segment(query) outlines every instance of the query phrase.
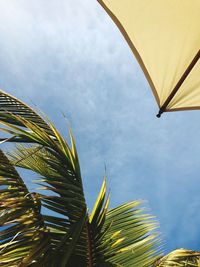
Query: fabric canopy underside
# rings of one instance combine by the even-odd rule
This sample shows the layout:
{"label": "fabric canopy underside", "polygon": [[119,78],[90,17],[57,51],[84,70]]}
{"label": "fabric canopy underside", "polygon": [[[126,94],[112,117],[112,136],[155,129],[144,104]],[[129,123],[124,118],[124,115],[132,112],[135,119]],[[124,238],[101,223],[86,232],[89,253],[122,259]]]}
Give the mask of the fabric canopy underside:
{"label": "fabric canopy underside", "polygon": [[158,104],[162,111],[167,111],[193,109],[200,109],[200,0],[131,0],[98,0],[117,25],[126,39],[142,68],[148,80]]}

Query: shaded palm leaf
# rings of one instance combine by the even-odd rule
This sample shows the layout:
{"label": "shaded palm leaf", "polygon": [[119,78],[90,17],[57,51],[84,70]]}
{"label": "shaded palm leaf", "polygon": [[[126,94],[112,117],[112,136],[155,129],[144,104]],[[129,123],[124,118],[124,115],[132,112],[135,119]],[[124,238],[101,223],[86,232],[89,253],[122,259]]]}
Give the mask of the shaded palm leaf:
{"label": "shaded palm leaf", "polygon": [[[22,267],[25,263],[27,267],[34,262],[37,263],[48,249],[48,233],[45,228],[43,220],[40,214],[39,208],[35,203],[34,197],[29,192],[23,181],[1,150],[0,151],[0,223],[0,266],[18,266]],[[40,253],[34,254],[38,247],[41,247]]]}

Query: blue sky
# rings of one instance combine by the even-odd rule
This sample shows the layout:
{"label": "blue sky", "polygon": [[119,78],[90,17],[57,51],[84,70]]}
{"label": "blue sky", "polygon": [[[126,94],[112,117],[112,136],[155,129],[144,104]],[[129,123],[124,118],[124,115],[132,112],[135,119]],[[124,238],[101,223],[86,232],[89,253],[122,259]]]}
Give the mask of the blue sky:
{"label": "blue sky", "polygon": [[[199,140],[200,132],[200,111],[180,112],[164,114],[161,119],[156,119],[158,109],[149,86],[140,68],[126,43],[117,28],[98,3],[94,0],[8,0],[0,2],[0,88],[10,93],[47,114],[63,134],[67,135],[67,124],[71,125],[75,137],[81,164],[86,196],[90,208],[95,199],[104,175],[104,167],[106,163],[109,187],[111,188],[111,203],[112,207],[124,202],[136,199],[144,199],[151,213],[159,219],[167,251],[177,248],[199,249],[200,243],[200,234],[199,230],[200,218],[199,214],[200,204],[199,188],[200,184],[200,144]],[[63,117],[62,112],[67,116],[67,123]]]}

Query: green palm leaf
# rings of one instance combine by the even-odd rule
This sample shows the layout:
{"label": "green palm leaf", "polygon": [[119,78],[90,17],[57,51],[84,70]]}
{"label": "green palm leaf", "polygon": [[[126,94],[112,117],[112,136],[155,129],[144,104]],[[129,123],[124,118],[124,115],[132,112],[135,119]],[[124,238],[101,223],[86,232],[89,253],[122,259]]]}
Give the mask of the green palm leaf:
{"label": "green palm leaf", "polygon": [[52,134],[52,132],[50,128],[43,118],[35,112],[32,108],[25,104],[21,101],[5,92],[1,90],[0,91],[0,120],[6,122],[11,123],[14,125],[23,126],[23,123],[22,123],[14,117],[8,116],[6,115],[12,114],[20,116],[25,119],[36,124],[50,134]]}
{"label": "green palm leaf", "polygon": [[151,217],[145,214],[140,207],[141,203],[140,201],[136,201],[122,205],[114,209],[108,210],[109,196],[105,201],[106,187],[106,180],[104,180],[99,196],[90,217],[90,225],[88,225],[91,235],[90,239],[93,249],[91,255],[93,256],[92,261],[95,267],[96,266],[150,266],[157,258],[159,254],[159,241],[156,235],[152,232],[158,225],[153,221]]}

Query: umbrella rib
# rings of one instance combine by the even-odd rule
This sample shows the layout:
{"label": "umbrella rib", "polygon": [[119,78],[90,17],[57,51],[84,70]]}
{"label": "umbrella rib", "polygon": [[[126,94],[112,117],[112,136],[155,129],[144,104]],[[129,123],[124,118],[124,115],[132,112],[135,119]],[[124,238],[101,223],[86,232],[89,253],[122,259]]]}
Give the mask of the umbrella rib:
{"label": "umbrella rib", "polygon": [[168,105],[176,94],[177,92],[180,88],[183,83],[191,72],[194,67],[200,58],[200,50],[198,50],[197,54],[195,56],[192,61],[187,68],[176,85],[169,96],[161,107],[158,114],[157,115],[158,118],[160,118],[162,113],[165,112]]}

